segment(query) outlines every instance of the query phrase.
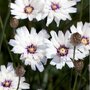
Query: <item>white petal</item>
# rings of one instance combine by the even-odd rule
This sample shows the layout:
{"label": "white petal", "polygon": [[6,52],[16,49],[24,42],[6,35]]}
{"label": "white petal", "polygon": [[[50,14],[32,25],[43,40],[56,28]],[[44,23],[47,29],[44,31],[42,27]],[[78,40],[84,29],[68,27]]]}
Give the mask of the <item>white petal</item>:
{"label": "white petal", "polygon": [[57,64],[60,63],[60,58],[57,56],[55,56],[50,63],[52,66],[53,63]]}
{"label": "white petal", "polygon": [[50,37],[46,30],[44,29],[43,29],[37,34],[41,37],[48,38]]}
{"label": "white petal", "polygon": [[52,37],[51,40],[51,41],[55,47],[59,47],[59,40],[55,31],[51,31],[50,33]]}
{"label": "white petal", "polygon": [[62,62],[56,65],[57,70],[58,69],[62,69],[63,67],[64,65],[65,67],[65,62]]}
{"label": "white petal", "polygon": [[53,14],[54,13],[49,13],[48,18],[47,16],[47,21],[46,26],[47,26],[52,22],[54,17]]}
{"label": "white petal", "polygon": [[34,62],[33,64],[31,61],[31,66],[32,70],[36,71],[36,67]]}
{"label": "white petal", "polygon": [[15,53],[21,54],[24,53],[25,49],[20,46],[16,46],[11,50]]}
{"label": "white petal", "polygon": [[9,41],[9,43],[12,47],[13,46],[17,45],[17,41],[16,41],[12,39]]}
{"label": "white petal", "polygon": [[23,27],[17,29],[16,31],[18,35],[23,36],[29,35],[29,32],[27,28],[25,27],[27,26],[23,26]]}
{"label": "white petal", "polygon": [[78,32],[74,25],[73,24],[70,28],[72,33],[74,33]]}
{"label": "white petal", "polygon": [[60,40],[59,39],[59,43],[63,45],[65,41],[64,35],[62,31],[58,31],[58,36]]}
{"label": "white petal", "polygon": [[44,68],[41,62],[40,62],[36,64],[37,69],[41,72],[45,69]]}
{"label": "white petal", "polygon": [[0,69],[2,70],[0,71],[6,72],[7,70],[5,66],[6,65],[1,65]]}
{"label": "white petal", "polygon": [[77,29],[78,31],[82,36],[83,32],[82,34],[83,23],[82,22],[78,22],[77,25]]}
{"label": "white petal", "polygon": [[57,52],[56,48],[52,47],[53,48],[49,47],[50,48],[46,50],[46,54],[47,58],[53,58],[54,54],[55,56]]}
{"label": "white petal", "polygon": [[65,63],[70,67],[68,68],[73,68],[74,66],[73,62],[70,60]]}
{"label": "white petal", "polygon": [[36,29],[32,27],[31,30],[31,34],[36,35],[37,35],[36,30]]}

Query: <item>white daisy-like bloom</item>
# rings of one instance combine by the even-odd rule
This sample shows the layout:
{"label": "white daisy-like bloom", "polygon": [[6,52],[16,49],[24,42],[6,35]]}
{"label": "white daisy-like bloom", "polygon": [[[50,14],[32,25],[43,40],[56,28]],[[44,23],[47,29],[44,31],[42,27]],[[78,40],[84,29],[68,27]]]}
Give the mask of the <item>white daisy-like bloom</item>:
{"label": "white daisy-like bloom", "polygon": [[24,19],[28,18],[30,22],[31,21],[34,19],[41,20],[41,15],[42,17],[41,12],[43,8],[44,2],[44,0],[15,0],[15,3],[12,3],[10,4],[11,12],[12,15],[15,15],[15,18],[18,19]]}
{"label": "white daisy-like bloom", "polygon": [[[73,50],[72,46],[69,42],[69,39],[70,33],[68,30],[65,34],[65,36],[62,31],[59,31],[58,34],[58,36],[55,31],[51,31],[50,34],[51,32],[51,40],[50,41],[46,41],[47,46],[48,46],[46,55],[48,59],[49,58],[53,58],[51,62],[49,63],[52,65],[56,65],[57,70],[58,69],[62,69],[63,65],[64,67],[66,63],[69,67],[69,68],[73,68],[74,66],[72,61],[73,55]],[[75,55],[75,60],[77,60],[81,58],[83,58],[81,53],[80,52],[76,50]]]}
{"label": "white daisy-like bloom", "polygon": [[[17,89],[19,77],[16,75],[12,65],[13,64],[9,65],[8,65],[6,69],[5,65],[1,65],[0,68],[0,90],[16,90]],[[20,82],[19,89],[17,90],[23,90],[21,89],[27,90],[25,89],[30,89],[29,84],[25,83],[25,78],[23,77],[21,77]]]}
{"label": "white daisy-like bloom", "polygon": [[62,20],[64,20],[64,21],[68,19],[71,20],[72,19],[70,15],[68,14],[72,13],[76,13],[76,8],[72,6],[76,5],[76,2],[75,1],[63,0],[45,0],[45,3],[43,11],[42,10],[43,14],[42,17],[43,19],[47,17],[47,21],[46,26],[48,26],[54,19],[57,24],[58,27],[60,22]]}
{"label": "white daisy-like bloom", "polygon": [[25,64],[26,65],[31,65],[32,70],[34,70],[35,72],[37,66],[37,68],[41,73],[44,69],[43,64],[46,64],[47,59],[45,55],[46,53],[45,48],[46,50],[46,44],[45,46],[44,39],[50,38],[49,37],[49,36],[46,31],[47,30],[42,29],[39,33],[36,33],[36,29],[35,28],[31,28],[31,32],[29,33],[28,29],[24,26],[25,27],[18,28],[16,31],[15,39],[11,39],[9,43],[12,47],[13,45],[13,49],[12,50],[14,53],[21,54],[20,58]]}
{"label": "white daisy-like bloom", "polygon": [[77,33],[79,33],[81,36],[81,43],[78,47],[77,45],[77,50],[78,48],[81,52],[86,53],[87,56],[89,53],[88,51],[90,50],[90,23],[85,22],[85,24],[81,23],[83,22],[79,22],[78,21],[77,26],[76,28],[73,24],[70,29],[72,33],[72,34]]}

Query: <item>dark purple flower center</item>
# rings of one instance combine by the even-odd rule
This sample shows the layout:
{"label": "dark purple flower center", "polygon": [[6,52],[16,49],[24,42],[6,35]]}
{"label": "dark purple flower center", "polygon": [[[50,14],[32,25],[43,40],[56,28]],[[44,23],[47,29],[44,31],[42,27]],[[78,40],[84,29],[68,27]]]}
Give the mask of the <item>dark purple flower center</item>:
{"label": "dark purple flower center", "polygon": [[60,56],[66,56],[68,53],[68,49],[69,48],[65,47],[65,45],[60,45],[60,46],[57,50],[57,54]]}
{"label": "dark purple flower center", "polygon": [[6,81],[2,82],[2,86],[5,87],[10,87],[12,82],[11,80],[4,80]]}
{"label": "dark purple flower center", "polygon": [[89,43],[89,38],[84,36],[83,36],[81,40],[81,43],[85,45],[88,45]]}
{"label": "dark purple flower center", "polygon": [[24,9],[25,13],[30,14],[33,12],[34,8],[30,5],[26,6]]}
{"label": "dark purple flower center", "polygon": [[29,53],[34,54],[36,52],[37,48],[37,47],[32,44],[31,45],[27,47],[28,54]]}
{"label": "dark purple flower center", "polygon": [[60,8],[59,4],[52,3],[51,5],[51,9],[55,11],[56,10]]}

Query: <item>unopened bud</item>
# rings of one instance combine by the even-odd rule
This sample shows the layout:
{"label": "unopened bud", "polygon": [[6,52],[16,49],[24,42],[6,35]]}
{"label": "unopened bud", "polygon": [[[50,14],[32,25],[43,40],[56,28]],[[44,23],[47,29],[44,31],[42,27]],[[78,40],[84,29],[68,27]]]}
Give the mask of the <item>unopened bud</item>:
{"label": "unopened bud", "polygon": [[23,66],[18,66],[16,69],[16,74],[21,77],[24,76],[25,72],[25,70]]}
{"label": "unopened bud", "polygon": [[72,40],[70,42],[75,46],[79,45],[81,42],[81,35],[79,33],[76,33],[72,34],[70,39]]}
{"label": "unopened bud", "polygon": [[17,28],[19,24],[19,20],[15,18],[11,18],[10,23],[10,25],[13,29]]}
{"label": "unopened bud", "polygon": [[79,61],[74,61],[74,65],[77,72],[81,72],[84,66],[83,60],[77,60]]}

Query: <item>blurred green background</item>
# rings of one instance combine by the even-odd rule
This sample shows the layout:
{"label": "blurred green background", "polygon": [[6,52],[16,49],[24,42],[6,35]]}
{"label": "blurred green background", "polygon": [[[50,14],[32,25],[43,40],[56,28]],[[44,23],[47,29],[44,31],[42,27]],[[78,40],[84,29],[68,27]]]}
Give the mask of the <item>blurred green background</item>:
{"label": "blurred green background", "polygon": [[[30,67],[29,66],[25,67],[26,71],[25,78],[26,76],[26,82],[30,83],[31,89],[32,90],[72,90],[74,84],[76,72],[76,69],[69,69],[66,65],[62,70],[58,70],[53,66],[49,65],[50,60],[48,60],[48,62],[46,66],[45,65],[45,70],[41,73],[37,71],[32,71]],[[10,11],[9,4],[10,0],[0,0],[0,65],[5,64],[5,66],[8,62],[12,62],[15,63],[17,66],[18,62],[22,63],[21,62],[19,59],[19,55],[16,55],[11,52],[11,48],[8,44],[8,41],[15,36],[14,35],[13,33],[14,31],[15,30],[10,27],[10,20],[13,16],[10,15]],[[58,31],[59,29],[63,31],[64,32],[69,29],[69,27],[73,24],[77,25],[76,24],[78,21],[89,22],[89,0],[81,0],[81,2],[77,3],[77,13],[73,14],[71,14],[72,18],[72,21],[61,21],[59,28],[58,26],[57,28],[55,22],[54,22],[48,27],[46,27],[45,22],[46,24],[46,20],[38,22],[34,21],[30,22],[27,20],[19,20],[19,25],[18,27],[25,25],[26,26],[30,29],[31,27],[35,27],[37,30],[37,32],[43,28],[48,30],[48,34],[49,33],[51,29],[52,30]],[[89,73],[88,69],[89,61],[89,57],[87,57],[83,60],[84,64],[84,68],[83,69],[81,73],[80,71],[78,78],[78,82],[76,82],[76,89],[74,90],[89,90]],[[14,0],[11,1],[14,2]]]}

